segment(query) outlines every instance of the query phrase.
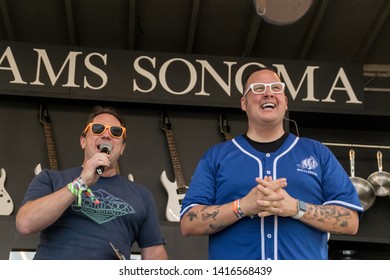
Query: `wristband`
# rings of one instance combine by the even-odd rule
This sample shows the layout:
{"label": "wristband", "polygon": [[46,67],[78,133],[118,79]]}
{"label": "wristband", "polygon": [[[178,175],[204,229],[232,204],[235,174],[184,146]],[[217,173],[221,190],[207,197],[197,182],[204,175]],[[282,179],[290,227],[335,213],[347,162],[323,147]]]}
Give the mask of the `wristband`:
{"label": "wristband", "polygon": [[240,199],[238,199],[234,201],[232,207],[233,212],[238,219],[244,218],[247,215],[245,215],[240,207]]}
{"label": "wristband", "polygon": [[71,193],[75,195],[77,198],[77,205],[80,206],[81,206],[81,202],[82,200],[81,198],[82,192],[83,191],[78,188],[78,184],[74,184],[75,181],[72,182],[67,185],[67,186]]}
{"label": "wristband", "polygon": [[86,196],[90,198],[92,202],[96,205],[100,203],[100,202],[93,193],[91,189],[89,188],[84,192]]}
{"label": "wristband", "polygon": [[72,182],[67,185],[68,188],[71,192],[73,194],[77,197],[77,206],[81,206],[82,199],[82,195],[83,193],[88,197],[91,199],[94,204],[99,204],[100,202],[93,193],[91,189],[88,186],[82,179],[83,178],[79,177]]}
{"label": "wristband", "polygon": [[88,185],[83,181],[81,177],[79,177],[75,179],[72,183],[74,187],[81,191],[84,191],[88,189]]}

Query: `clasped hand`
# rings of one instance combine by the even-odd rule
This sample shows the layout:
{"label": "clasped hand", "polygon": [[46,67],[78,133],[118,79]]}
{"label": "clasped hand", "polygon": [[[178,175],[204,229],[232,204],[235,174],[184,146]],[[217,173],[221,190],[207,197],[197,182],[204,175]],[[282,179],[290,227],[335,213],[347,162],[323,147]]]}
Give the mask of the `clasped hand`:
{"label": "clasped hand", "polygon": [[284,189],[287,185],[287,181],[286,178],[281,178],[273,180],[271,176],[265,176],[264,179],[256,178],[257,185],[241,200],[241,207],[245,213],[256,215],[260,217],[264,217],[272,215],[287,216],[291,216],[296,214],[296,200],[289,195]]}

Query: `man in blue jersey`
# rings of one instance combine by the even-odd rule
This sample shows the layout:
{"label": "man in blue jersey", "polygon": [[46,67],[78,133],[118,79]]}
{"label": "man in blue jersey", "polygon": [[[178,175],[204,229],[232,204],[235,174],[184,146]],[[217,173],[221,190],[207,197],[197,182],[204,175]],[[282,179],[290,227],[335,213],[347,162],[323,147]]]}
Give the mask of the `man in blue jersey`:
{"label": "man in blue jersey", "polygon": [[288,106],[287,98],[284,92],[285,85],[274,70],[264,68],[251,73],[244,83],[244,91],[241,100],[241,109],[246,112],[248,120],[248,131],[243,135],[237,136],[233,140],[218,144],[207,151],[198,164],[183,202],[181,213],[181,230],[184,236],[197,235],[209,235],[209,259],[328,259],[327,241],[328,233],[353,235],[357,233],[359,225],[359,216],[363,211],[356,191],[346,172],[329,149],[319,142],[305,138],[300,138],[284,130],[283,122]]}
{"label": "man in blue jersey", "polygon": [[80,144],[84,154],[84,160],[81,166],[59,171],[45,169],[34,178],[30,184],[16,217],[16,226],[19,232],[23,234],[41,233],[35,259],[107,259],[130,258],[132,244],[136,241],[141,249],[141,259],[167,259],[167,254],[164,247],[165,242],[161,232],[155,202],[151,193],[146,187],[131,181],[117,173],[116,167],[119,159],[123,153],[126,145],[126,136],[125,119],[115,108],[95,106],[92,110],[80,139]]}

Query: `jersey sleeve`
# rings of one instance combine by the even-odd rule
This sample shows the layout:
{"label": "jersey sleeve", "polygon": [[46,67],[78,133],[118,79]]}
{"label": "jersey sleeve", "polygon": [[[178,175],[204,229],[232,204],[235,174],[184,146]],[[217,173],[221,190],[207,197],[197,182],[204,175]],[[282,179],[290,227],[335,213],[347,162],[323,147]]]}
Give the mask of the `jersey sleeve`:
{"label": "jersey sleeve", "polygon": [[215,200],[215,168],[216,168],[214,163],[213,154],[210,149],[200,160],[198,163],[190,183],[189,188],[184,198],[182,205],[180,216],[181,218],[191,207],[198,205],[213,205]]}

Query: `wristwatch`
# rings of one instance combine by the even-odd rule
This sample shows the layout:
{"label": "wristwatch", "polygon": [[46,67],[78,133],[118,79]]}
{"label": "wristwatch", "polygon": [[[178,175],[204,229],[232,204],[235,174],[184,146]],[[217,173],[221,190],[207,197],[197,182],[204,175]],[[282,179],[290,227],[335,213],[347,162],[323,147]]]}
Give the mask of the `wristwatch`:
{"label": "wristwatch", "polygon": [[299,219],[303,217],[306,212],[306,203],[304,201],[298,200],[298,213],[294,216],[291,218],[298,219]]}
{"label": "wristwatch", "polygon": [[81,177],[79,177],[73,181],[73,186],[80,191],[84,191],[88,189],[88,188],[87,184],[83,181]]}

